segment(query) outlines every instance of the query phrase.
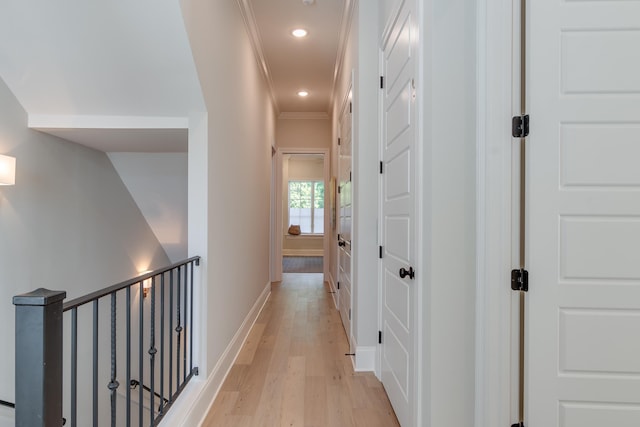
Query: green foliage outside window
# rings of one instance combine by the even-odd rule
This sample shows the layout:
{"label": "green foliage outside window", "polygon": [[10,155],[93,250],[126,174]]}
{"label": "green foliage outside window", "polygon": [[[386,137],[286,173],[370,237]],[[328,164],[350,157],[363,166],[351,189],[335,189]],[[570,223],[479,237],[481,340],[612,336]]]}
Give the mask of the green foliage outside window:
{"label": "green foliage outside window", "polygon": [[324,206],[325,190],[323,181],[289,181],[289,220],[290,224],[300,225],[303,234],[312,233],[323,233],[324,223]]}

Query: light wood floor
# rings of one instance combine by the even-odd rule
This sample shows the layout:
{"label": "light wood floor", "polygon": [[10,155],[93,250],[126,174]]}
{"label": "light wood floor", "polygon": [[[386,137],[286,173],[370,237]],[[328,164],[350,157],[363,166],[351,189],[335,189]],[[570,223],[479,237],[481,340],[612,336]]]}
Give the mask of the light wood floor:
{"label": "light wood floor", "polygon": [[328,285],[322,282],[322,274],[286,274],[282,283],[273,283],[272,293],[232,368],[203,425],[207,427],[272,427],[276,426],[339,427],[357,426],[376,427],[399,426],[383,387],[372,373],[354,373],[348,351],[348,345],[338,312],[333,304]]}

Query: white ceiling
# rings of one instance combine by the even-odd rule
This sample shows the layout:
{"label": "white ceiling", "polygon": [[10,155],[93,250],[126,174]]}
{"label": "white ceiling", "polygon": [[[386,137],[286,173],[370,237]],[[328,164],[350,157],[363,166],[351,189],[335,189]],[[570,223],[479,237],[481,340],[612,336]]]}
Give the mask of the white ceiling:
{"label": "white ceiling", "polygon": [[183,116],[190,111],[204,111],[204,104],[178,1],[172,0],[119,0],[97,1],[75,0],[54,1],[46,0],[3,0],[0,9],[0,75],[24,107],[28,114],[150,116]]}
{"label": "white ceiling", "polygon": [[[250,0],[256,26],[259,32],[262,50],[273,87],[278,111],[283,112],[319,112],[328,113],[330,109],[336,63],[342,48],[341,43],[344,37],[341,33],[343,19],[346,19],[346,0],[316,0],[310,5],[303,4],[302,0]],[[297,28],[304,28],[309,32],[306,37],[299,39],[292,36],[291,31]],[[296,93],[302,89],[308,90],[309,94],[307,98],[300,98]]]}
{"label": "white ceiling", "polygon": [[[186,133],[171,128],[153,129],[145,125],[149,120],[141,120],[141,126],[76,128],[67,125],[74,121],[67,118],[88,116],[109,118],[130,116],[143,118],[188,117],[191,112],[206,111],[178,0],[111,0],[105,1],[69,0],[53,2],[49,0],[3,0],[0,4],[0,75],[30,116],[62,117],[60,124],[35,128],[105,152],[124,151],[186,151]],[[278,113],[316,113],[329,114],[336,66],[342,50],[347,12],[352,0],[316,0],[312,5],[304,5],[302,0],[237,0],[250,25],[249,32],[269,83]],[[295,27],[305,27],[310,33],[305,39],[295,39],[290,33]],[[311,94],[302,100],[295,94],[300,89],[307,89]]]}
{"label": "white ceiling", "polygon": [[101,151],[121,153],[123,152],[154,153],[188,152],[188,129],[96,129],[68,128],[38,128],[37,130]]}

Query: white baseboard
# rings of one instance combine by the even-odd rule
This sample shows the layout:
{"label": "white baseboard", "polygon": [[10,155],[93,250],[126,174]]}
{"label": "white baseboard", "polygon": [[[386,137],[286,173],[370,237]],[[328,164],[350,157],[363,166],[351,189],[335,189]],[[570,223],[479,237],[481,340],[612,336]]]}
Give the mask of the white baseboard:
{"label": "white baseboard", "polygon": [[[208,378],[201,380],[195,376],[181,394],[178,401],[167,414],[160,424],[161,427],[189,427],[202,425],[221,387],[247,338],[252,327],[263,308],[270,294],[271,288],[270,281],[266,286],[218,361]],[[180,402],[185,402],[181,406]]]}
{"label": "white baseboard", "polygon": [[357,346],[355,352],[356,356],[355,357],[354,370],[357,372],[364,372],[375,371],[375,366],[377,346]]}
{"label": "white baseboard", "polygon": [[314,257],[318,256],[320,257],[324,255],[324,249],[283,249],[283,256],[314,256]]}

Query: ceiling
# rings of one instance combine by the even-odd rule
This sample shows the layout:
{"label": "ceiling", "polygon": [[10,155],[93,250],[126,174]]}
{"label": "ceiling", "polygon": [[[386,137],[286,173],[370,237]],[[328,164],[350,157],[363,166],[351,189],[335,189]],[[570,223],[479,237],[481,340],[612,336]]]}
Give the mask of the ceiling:
{"label": "ceiling", "polygon": [[[82,0],[55,2],[48,0],[3,0],[0,9],[0,75],[30,116],[61,117],[60,125],[39,126],[38,129],[102,151],[163,152],[186,151],[188,133],[171,127],[177,117],[186,117],[192,111],[206,111],[178,0],[113,0],[97,2]],[[246,21],[256,54],[264,72],[278,113],[329,113],[337,63],[343,51],[347,18],[351,0],[315,0],[308,6],[301,0],[237,0]],[[131,117],[166,119],[168,123],[156,129],[147,125],[150,120],[141,120],[138,130]],[[91,116],[95,126],[72,127],[70,117]],[[309,35],[297,40],[290,31],[299,27],[308,29]],[[114,126],[112,117],[126,117],[126,126]],[[296,93],[303,88],[309,92],[309,97],[299,98]],[[101,118],[110,125],[101,128]]]}
{"label": "ceiling", "polygon": [[[347,0],[314,0],[312,4],[307,5],[301,0],[250,0],[250,6],[252,10],[267,70],[275,97],[277,110],[281,112],[319,112],[326,113],[330,112],[336,65],[342,52],[345,37],[342,29],[347,17]],[[305,28],[309,34],[303,38],[295,38],[290,32],[297,28]],[[296,93],[303,89],[309,92],[309,96],[301,98]]]}

